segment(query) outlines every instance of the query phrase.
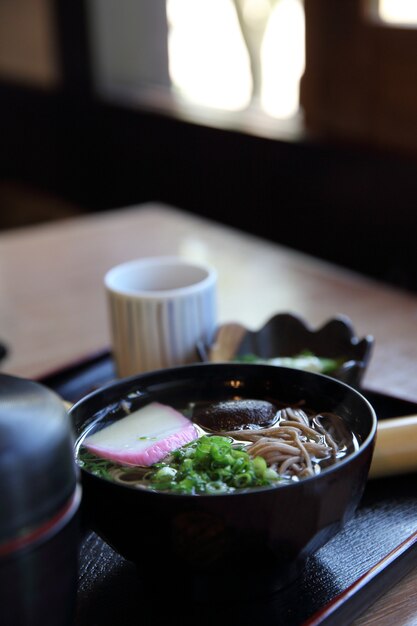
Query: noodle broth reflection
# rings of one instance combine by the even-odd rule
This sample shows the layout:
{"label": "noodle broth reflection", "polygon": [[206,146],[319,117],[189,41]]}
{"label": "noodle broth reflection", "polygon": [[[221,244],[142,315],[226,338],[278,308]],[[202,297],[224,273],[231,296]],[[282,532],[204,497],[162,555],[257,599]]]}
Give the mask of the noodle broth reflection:
{"label": "noodle broth reflection", "polygon": [[[286,406],[276,401],[238,398],[219,402],[194,402],[178,409],[155,403],[133,412],[130,402],[124,402],[107,414],[97,417],[80,439],[77,446],[77,460],[84,469],[103,478],[134,487],[191,494],[208,494],[227,493],[274,485],[286,484],[316,475],[358,449],[359,445],[355,436],[336,413],[311,411],[300,402],[297,406]],[[118,426],[118,442],[111,451],[107,441],[112,439],[109,426]],[[141,449],[136,457],[129,456],[126,451],[132,438]],[[149,451],[160,454],[156,462],[146,462],[142,459],[155,459]],[[152,430],[140,430],[147,419]],[[183,445],[179,443],[185,432],[188,439]],[[132,458],[137,458],[140,462],[132,462]],[[126,418],[124,429],[120,428]]]}

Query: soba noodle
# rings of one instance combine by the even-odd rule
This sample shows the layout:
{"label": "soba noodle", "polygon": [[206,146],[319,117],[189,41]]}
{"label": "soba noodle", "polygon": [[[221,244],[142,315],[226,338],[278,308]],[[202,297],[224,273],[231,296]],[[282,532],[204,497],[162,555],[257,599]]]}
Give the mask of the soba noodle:
{"label": "soba noodle", "polygon": [[[190,419],[199,431],[199,436],[217,436],[230,439],[231,445],[244,450],[252,459],[263,458],[267,468],[284,482],[295,481],[317,475],[324,469],[359,447],[358,441],[339,415],[328,412],[316,413],[299,404],[291,407],[272,401],[271,403],[263,401],[259,404],[260,412],[256,412],[258,400],[234,400],[217,403],[193,403],[182,409],[182,414]],[[98,470],[94,468],[95,459],[81,451],[79,459],[85,468],[111,480],[135,487],[152,487],[148,479],[150,467],[123,464],[100,460]],[[163,459],[163,465],[169,465],[173,460],[172,453]],[[130,413],[125,408],[123,413]],[[210,426],[205,422],[209,419]]]}
{"label": "soba noodle", "polygon": [[[301,478],[315,475],[321,471],[321,467],[332,463],[339,457],[345,454],[349,447],[356,447],[351,433],[347,430],[339,416],[333,413],[323,413],[310,416],[304,411],[298,408],[287,407],[278,411],[278,420],[274,426],[270,428],[253,430],[231,431],[222,432],[223,435],[235,437],[250,444],[246,449],[253,456],[262,456],[270,466],[274,468],[280,475],[295,478]],[[326,427],[322,424],[325,419],[330,424]]]}

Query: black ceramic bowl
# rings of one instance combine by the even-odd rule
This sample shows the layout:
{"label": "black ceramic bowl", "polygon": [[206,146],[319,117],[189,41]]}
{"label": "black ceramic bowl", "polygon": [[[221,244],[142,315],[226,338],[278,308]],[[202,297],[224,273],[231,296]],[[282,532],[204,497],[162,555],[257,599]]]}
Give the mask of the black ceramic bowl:
{"label": "black ceramic bowl", "polygon": [[89,525],[120,554],[137,564],[138,571],[151,580],[169,574],[170,585],[176,581],[188,589],[193,588],[197,594],[228,589],[242,592],[246,588],[264,593],[281,587],[293,579],[306,559],[338,532],[353,515],[364,490],[373,451],[376,428],[376,418],[373,408],[359,392],[339,381],[323,375],[273,365],[224,364],[198,364],[151,372],[113,383],[91,394],[74,405],[71,414],[78,436],[97,413],[134,392],[138,396],[138,407],[151,401],[159,401],[166,404],[205,399],[214,400],[237,398],[274,398],[290,403],[303,399],[312,410],[337,412],[356,434],[361,444],[358,450],[316,476],[291,484],[223,495],[180,495],[153,492],[113,483],[82,470],[84,514]]}
{"label": "black ceramic bowl", "polygon": [[373,349],[374,339],[370,334],[360,338],[356,332],[352,322],[347,316],[339,315],[326,321],[322,326],[315,328],[300,316],[294,313],[282,312],[274,315],[259,329],[251,330],[238,323],[231,323],[220,326],[211,346],[198,344],[197,349],[200,359],[205,362],[229,361],[250,355],[264,359],[271,359],[279,357],[292,357],[306,351],[320,357],[335,359],[341,361],[329,375],[352,386],[359,387],[370,361]]}

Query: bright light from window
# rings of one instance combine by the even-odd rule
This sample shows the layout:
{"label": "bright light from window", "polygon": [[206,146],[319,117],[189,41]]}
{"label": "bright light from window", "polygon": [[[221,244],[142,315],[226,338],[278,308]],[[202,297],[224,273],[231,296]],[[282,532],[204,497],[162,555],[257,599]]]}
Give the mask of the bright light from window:
{"label": "bright light from window", "polygon": [[266,112],[275,117],[280,118],[290,117],[297,113],[299,106],[299,83],[305,67],[304,22],[304,11],[301,0],[280,0],[270,17],[262,46],[262,63],[263,71],[262,94],[262,105]]}
{"label": "bright light from window", "polygon": [[389,23],[398,24],[412,24],[417,25],[417,4],[416,0],[379,0],[378,12],[381,19]]}
{"label": "bright light from window", "polygon": [[[167,10],[169,25],[169,70],[173,85],[187,100],[204,106],[236,111],[244,109],[251,104],[253,82],[250,67],[249,54],[242,35],[233,0],[167,0]],[[305,52],[304,39],[304,12],[302,0],[240,0],[249,36],[257,36],[264,23],[266,27],[256,54],[260,60],[261,74],[261,94],[254,94],[253,104],[259,105],[269,115],[279,118],[287,118],[297,113],[299,106],[299,83],[304,67]]]}
{"label": "bright light from window", "polygon": [[170,30],[168,43],[169,55],[169,69],[172,82],[184,97],[197,104],[228,110],[238,110],[246,107],[250,101],[251,79],[247,52],[243,40],[234,8],[230,0],[167,0],[167,12]]}

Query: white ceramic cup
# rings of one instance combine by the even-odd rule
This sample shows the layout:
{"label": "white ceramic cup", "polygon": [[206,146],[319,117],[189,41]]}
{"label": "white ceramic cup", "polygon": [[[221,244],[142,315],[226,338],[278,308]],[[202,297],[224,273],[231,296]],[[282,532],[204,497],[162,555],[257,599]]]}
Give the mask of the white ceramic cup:
{"label": "white ceramic cup", "polygon": [[147,371],[192,363],[198,361],[196,346],[199,341],[211,344],[217,325],[217,273],[213,267],[179,257],[142,257],[125,263],[108,270],[104,280],[108,301],[113,353],[118,377],[126,377]]}

